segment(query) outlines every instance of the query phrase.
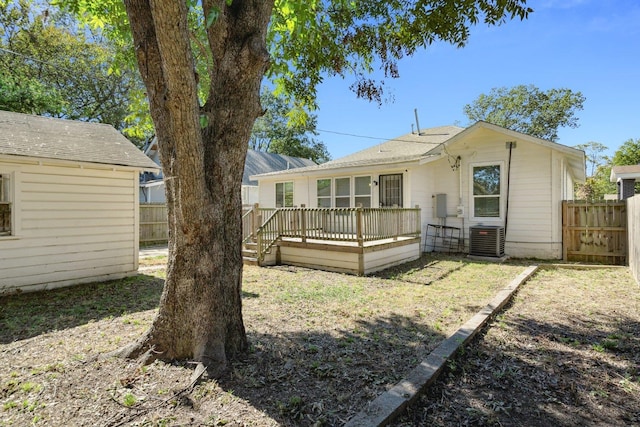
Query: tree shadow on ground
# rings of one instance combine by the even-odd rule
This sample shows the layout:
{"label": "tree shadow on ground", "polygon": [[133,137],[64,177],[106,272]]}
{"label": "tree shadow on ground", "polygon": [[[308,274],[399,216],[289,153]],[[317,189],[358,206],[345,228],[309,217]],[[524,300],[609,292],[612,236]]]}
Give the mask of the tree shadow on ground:
{"label": "tree shadow on ground", "polygon": [[[569,319],[560,323],[544,323],[532,318],[518,318],[514,316],[491,327],[505,328],[512,338],[506,338],[504,334],[483,333],[472,341],[465,352],[448,363],[448,369],[434,385],[392,426],[432,425],[569,426],[604,425],[637,425],[640,421],[640,326],[638,320],[605,313],[591,313],[581,318]],[[615,325],[614,330],[601,328],[601,324]]]}
{"label": "tree shadow on ground", "polygon": [[105,318],[157,308],[164,283],[163,279],[146,275],[136,275],[124,279],[86,284],[63,288],[27,293],[21,293],[0,297],[0,343],[8,343],[37,336],[51,331],[71,328]]}
{"label": "tree shadow on ground", "polygon": [[[64,288],[27,293],[21,293],[0,297],[0,343],[4,344],[37,336],[48,332],[76,327],[94,321],[158,308],[164,284],[164,279],[142,274],[118,280],[85,284]],[[258,298],[259,294],[243,292],[243,298]]]}
{"label": "tree shadow on ground", "polygon": [[341,425],[365,407],[367,403],[399,381],[422,360],[444,339],[444,335],[401,315],[360,321],[353,330],[336,330],[329,332],[300,332],[277,335],[248,333],[252,349],[243,359],[234,361],[229,375],[219,381],[219,385],[266,414],[283,426]]}

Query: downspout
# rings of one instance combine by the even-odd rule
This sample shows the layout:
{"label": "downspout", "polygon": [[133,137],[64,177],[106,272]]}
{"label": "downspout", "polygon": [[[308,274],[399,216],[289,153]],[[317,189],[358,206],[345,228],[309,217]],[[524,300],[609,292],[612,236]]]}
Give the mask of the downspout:
{"label": "downspout", "polygon": [[508,142],[509,146],[509,152],[507,168],[507,185],[506,198],[505,221],[505,241],[506,239],[507,232],[508,226],[509,202],[510,188],[510,175],[511,167],[512,151],[515,145],[515,142],[512,141]]}

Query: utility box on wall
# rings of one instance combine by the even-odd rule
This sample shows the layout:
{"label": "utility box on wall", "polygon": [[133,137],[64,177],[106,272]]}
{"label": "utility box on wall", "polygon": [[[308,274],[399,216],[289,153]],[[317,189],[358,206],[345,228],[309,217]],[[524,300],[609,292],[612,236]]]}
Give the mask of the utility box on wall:
{"label": "utility box on wall", "polygon": [[443,193],[439,193],[432,196],[433,202],[433,211],[434,217],[439,218],[447,218],[447,194]]}

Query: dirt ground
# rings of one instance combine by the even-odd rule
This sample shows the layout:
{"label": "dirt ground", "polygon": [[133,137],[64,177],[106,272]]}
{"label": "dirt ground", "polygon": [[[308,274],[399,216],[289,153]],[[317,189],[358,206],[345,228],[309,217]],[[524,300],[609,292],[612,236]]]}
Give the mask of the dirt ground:
{"label": "dirt ground", "polygon": [[520,290],[512,304],[468,347],[464,354],[449,363],[449,371],[393,426],[463,426],[476,425],[501,426],[640,426],[640,289],[624,270],[581,271],[560,269],[540,272]]}
{"label": "dirt ground", "polygon": [[[362,278],[290,267],[268,268],[247,267],[244,272],[243,311],[251,349],[241,360],[234,361],[227,377],[190,384],[193,363],[156,363],[143,367],[130,360],[98,358],[99,354],[118,348],[141,335],[153,319],[163,283],[163,258],[146,262],[144,274],[124,280],[55,291],[0,297],[0,426],[277,426],[340,426],[384,390],[392,386],[436,346],[490,300],[500,288],[511,281],[528,263],[487,264],[454,257],[425,257],[418,262],[371,277]],[[640,332],[639,289],[626,270],[615,269],[583,271],[561,269],[540,272],[518,292],[514,302],[459,357],[450,362],[440,381],[395,424],[399,425],[640,425]]]}

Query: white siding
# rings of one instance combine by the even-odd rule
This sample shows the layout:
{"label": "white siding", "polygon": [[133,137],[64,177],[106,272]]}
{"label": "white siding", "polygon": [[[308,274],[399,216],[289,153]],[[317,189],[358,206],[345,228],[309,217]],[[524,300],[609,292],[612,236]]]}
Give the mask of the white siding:
{"label": "white siding", "polygon": [[11,292],[18,288],[23,290],[44,289],[125,276],[137,271],[138,171],[24,164],[20,166],[19,198],[20,202],[16,214],[20,222],[19,234],[10,238],[0,238],[0,293]]}
{"label": "white siding", "polygon": [[[505,253],[510,256],[521,257],[557,258],[561,256],[561,204],[563,189],[567,184],[560,155],[547,147],[521,140],[515,140],[516,145],[512,152],[510,170],[508,218]],[[447,225],[463,228],[468,239],[468,228],[481,223],[487,225],[505,225],[507,190],[507,182],[509,170],[509,149],[506,142],[514,140],[489,130],[483,130],[449,148],[452,157],[461,156],[460,170],[455,172],[451,170],[449,162],[445,159],[424,165],[432,170],[435,183],[432,193],[447,193],[448,212]],[[477,164],[498,163],[502,165],[501,200],[501,218],[480,220],[473,220],[471,185],[471,166]],[[456,207],[459,199],[459,181],[458,173],[462,173],[462,198],[464,209],[464,227],[461,219],[455,218]],[[432,215],[431,209],[427,209],[427,215]],[[428,220],[438,223],[435,217]]]}

